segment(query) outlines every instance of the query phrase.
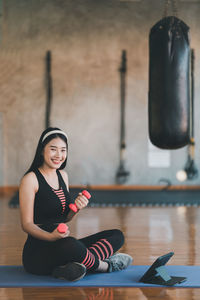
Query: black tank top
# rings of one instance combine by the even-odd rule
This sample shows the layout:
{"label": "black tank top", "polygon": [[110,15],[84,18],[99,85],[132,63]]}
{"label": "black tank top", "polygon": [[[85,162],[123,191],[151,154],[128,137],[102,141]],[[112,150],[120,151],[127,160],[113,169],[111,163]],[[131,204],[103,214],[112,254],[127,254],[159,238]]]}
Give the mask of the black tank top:
{"label": "black tank top", "polygon": [[34,224],[43,224],[60,223],[65,222],[68,214],[70,210],[69,205],[72,201],[61,174],[60,174],[59,170],[56,171],[57,173],[59,184],[59,190],[53,189],[47,182],[41,173],[38,169],[34,171],[37,178],[39,184],[39,188],[35,196],[34,209]]}

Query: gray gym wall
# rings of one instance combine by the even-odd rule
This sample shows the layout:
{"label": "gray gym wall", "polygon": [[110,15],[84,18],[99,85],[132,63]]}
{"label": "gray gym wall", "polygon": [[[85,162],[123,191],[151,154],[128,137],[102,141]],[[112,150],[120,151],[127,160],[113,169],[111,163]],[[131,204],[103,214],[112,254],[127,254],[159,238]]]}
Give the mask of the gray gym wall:
{"label": "gray gym wall", "polygon": [[[187,158],[187,147],[179,150],[170,151],[170,166],[165,168],[161,167],[153,168],[148,165],[149,146],[148,141],[148,117],[147,113],[148,75],[148,44],[149,30],[162,16],[164,8],[164,0],[129,0],[7,0],[2,3],[1,23],[0,56],[0,152],[1,159],[0,168],[0,184],[7,186],[18,185],[21,177],[31,163],[39,137],[45,125],[45,105],[46,101],[45,80],[45,57],[47,49],[52,51],[53,102],[51,117],[51,125],[59,127],[68,133],[69,139],[69,156],[67,169],[69,174],[70,184],[90,184],[95,185],[114,184],[116,171],[119,165],[120,100],[120,85],[119,68],[121,60],[121,51],[126,48],[128,67],[127,73],[126,106],[126,140],[127,144],[126,165],[131,174],[126,184],[131,185],[158,185],[160,178],[168,178],[172,184],[179,184],[175,176],[177,171],[185,166]],[[200,172],[200,140],[199,136],[200,126],[199,122],[200,102],[200,0],[179,0],[178,9],[180,18],[190,27],[191,47],[195,49],[195,135],[196,143],[195,160]],[[181,184],[198,185],[200,178],[185,182]]]}

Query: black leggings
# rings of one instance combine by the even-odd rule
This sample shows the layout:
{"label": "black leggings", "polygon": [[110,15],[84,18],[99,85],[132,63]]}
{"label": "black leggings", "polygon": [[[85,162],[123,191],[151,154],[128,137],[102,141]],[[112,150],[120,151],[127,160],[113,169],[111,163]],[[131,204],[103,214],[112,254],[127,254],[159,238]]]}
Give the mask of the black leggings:
{"label": "black leggings", "polygon": [[43,275],[47,275],[51,274],[54,268],[58,266],[67,264],[69,262],[77,262],[81,263],[85,265],[88,271],[93,271],[98,268],[100,260],[103,260],[111,256],[117,251],[121,248],[124,242],[124,236],[122,232],[117,229],[113,229],[100,232],[86,237],[81,239],[77,239],[70,236],[63,239],[60,239],[54,242],[39,240],[29,236],[24,246],[23,253],[23,264],[26,271],[34,274]]}

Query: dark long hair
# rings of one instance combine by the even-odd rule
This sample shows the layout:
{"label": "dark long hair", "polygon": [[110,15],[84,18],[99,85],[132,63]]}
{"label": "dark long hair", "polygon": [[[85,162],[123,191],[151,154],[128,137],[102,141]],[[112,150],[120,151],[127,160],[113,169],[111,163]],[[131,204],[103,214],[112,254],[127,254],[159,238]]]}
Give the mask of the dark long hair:
{"label": "dark long hair", "polygon": [[[44,162],[44,158],[42,153],[45,146],[47,144],[53,139],[58,137],[62,139],[66,144],[67,152],[68,154],[68,142],[66,136],[61,133],[56,133],[50,134],[42,143],[43,138],[48,132],[56,130],[60,130],[62,133],[62,130],[58,128],[54,127],[50,127],[43,131],[40,137],[36,150],[35,156],[32,163],[30,167],[25,174],[34,171],[40,167],[43,163]],[[66,165],[67,161],[67,156],[66,159],[62,164],[59,169],[64,169]]]}

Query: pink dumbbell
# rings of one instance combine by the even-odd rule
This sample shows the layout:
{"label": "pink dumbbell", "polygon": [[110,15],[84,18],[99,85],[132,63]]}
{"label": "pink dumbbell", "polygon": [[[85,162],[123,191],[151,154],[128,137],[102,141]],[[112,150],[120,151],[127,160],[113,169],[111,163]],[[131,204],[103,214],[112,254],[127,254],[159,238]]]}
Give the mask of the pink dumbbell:
{"label": "pink dumbbell", "polygon": [[[78,209],[75,203],[71,203],[70,205],[69,203],[69,208],[74,212],[76,213],[78,210]],[[91,194],[86,190],[83,190],[82,193],[88,200],[91,198]]]}
{"label": "pink dumbbell", "polygon": [[57,231],[60,233],[64,233],[68,230],[68,226],[64,223],[60,223],[57,228]]}

